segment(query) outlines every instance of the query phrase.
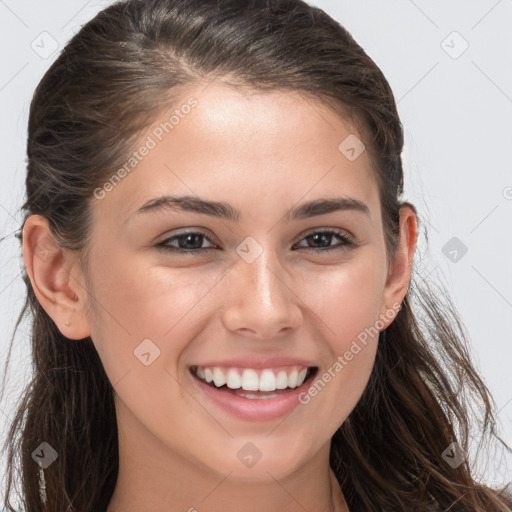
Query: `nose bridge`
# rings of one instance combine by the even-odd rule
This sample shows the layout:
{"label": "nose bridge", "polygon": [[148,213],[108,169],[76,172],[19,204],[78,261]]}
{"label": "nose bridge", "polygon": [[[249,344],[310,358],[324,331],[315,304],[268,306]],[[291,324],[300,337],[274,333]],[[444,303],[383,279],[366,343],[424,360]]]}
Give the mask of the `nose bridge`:
{"label": "nose bridge", "polygon": [[226,327],[231,330],[248,332],[259,337],[274,337],[282,331],[297,327],[301,319],[300,309],[286,279],[285,273],[276,254],[266,247],[257,258],[250,262],[241,257],[236,263],[236,268],[230,283],[231,292],[224,310],[223,320]]}
{"label": "nose bridge", "polygon": [[256,295],[259,296],[260,300],[263,299],[268,302],[272,295],[280,291],[273,289],[278,285],[276,276],[272,268],[277,269],[276,258],[272,256],[270,250],[265,250],[254,262],[245,265],[245,269],[253,283]]}
{"label": "nose bridge", "polygon": [[271,310],[276,310],[281,307],[285,306],[289,299],[283,276],[278,275],[282,269],[277,257],[272,253],[270,249],[265,249],[258,258],[251,263],[243,262],[239,262],[241,269],[240,275],[243,280],[247,280],[247,292],[245,295],[249,303],[256,302],[261,308],[268,308]]}

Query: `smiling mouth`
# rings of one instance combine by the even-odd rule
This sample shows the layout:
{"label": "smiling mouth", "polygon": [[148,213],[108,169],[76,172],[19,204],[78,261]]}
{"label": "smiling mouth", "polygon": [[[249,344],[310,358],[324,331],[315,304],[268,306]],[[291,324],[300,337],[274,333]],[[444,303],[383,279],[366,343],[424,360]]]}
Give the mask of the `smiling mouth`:
{"label": "smiling mouth", "polygon": [[269,391],[261,391],[254,386],[244,386],[245,382],[237,382],[228,386],[227,382],[221,385],[219,384],[223,381],[216,380],[219,385],[216,385],[214,380],[208,381],[201,372],[201,376],[197,374],[198,366],[190,366],[190,372],[194,378],[202,382],[215,390],[233,394],[238,396],[242,396],[254,398],[274,398],[290,392],[299,387],[309,384],[314,378],[318,372],[318,366],[313,366],[307,367],[305,376],[297,381],[292,379],[293,382],[286,381],[285,387],[279,387]]}

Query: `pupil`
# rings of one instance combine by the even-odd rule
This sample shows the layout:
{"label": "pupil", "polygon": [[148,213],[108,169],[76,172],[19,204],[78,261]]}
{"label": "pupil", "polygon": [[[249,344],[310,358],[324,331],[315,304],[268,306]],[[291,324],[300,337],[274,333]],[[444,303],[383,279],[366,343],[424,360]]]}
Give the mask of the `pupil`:
{"label": "pupil", "polygon": [[200,248],[201,244],[197,245],[192,243],[192,248],[189,244],[191,238],[193,240],[194,238],[198,239],[201,235],[193,234],[186,234],[181,237],[180,238],[180,242],[184,241],[186,246],[184,248],[182,243],[179,247],[187,249]]}
{"label": "pupil", "polygon": [[332,234],[322,233],[317,233],[311,236],[315,241],[316,242],[321,241],[322,238],[325,243],[321,246],[329,246],[330,244],[331,239],[333,235]]}

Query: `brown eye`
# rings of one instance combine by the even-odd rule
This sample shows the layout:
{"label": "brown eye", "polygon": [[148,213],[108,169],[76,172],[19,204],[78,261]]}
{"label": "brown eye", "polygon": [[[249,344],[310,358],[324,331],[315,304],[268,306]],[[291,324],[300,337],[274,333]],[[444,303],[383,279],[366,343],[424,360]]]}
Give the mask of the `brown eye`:
{"label": "brown eye", "polygon": [[[317,246],[307,248],[315,252],[321,252],[343,250],[355,245],[351,238],[347,235],[335,230],[317,230],[302,239],[307,241],[307,242]],[[341,241],[335,245],[330,245],[334,237]]]}
{"label": "brown eye", "polygon": [[202,247],[204,240],[208,240],[211,244],[212,242],[209,237],[200,232],[186,232],[168,238],[157,245],[159,247],[169,251],[185,253],[201,253],[208,252],[213,247],[208,247],[204,248]]}

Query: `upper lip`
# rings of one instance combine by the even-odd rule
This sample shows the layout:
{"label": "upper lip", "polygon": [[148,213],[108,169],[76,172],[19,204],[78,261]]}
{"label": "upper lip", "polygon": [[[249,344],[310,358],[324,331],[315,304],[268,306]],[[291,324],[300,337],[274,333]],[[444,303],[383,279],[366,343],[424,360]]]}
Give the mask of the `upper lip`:
{"label": "upper lip", "polygon": [[259,369],[286,366],[298,366],[313,367],[317,366],[303,359],[281,356],[276,356],[263,358],[260,356],[247,356],[225,360],[212,360],[199,364],[193,365],[191,366],[209,367],[207,368],[218,367],[239,367]]}

